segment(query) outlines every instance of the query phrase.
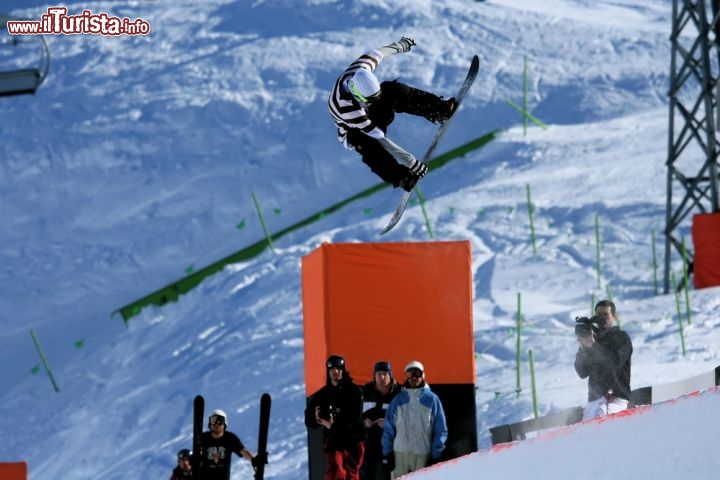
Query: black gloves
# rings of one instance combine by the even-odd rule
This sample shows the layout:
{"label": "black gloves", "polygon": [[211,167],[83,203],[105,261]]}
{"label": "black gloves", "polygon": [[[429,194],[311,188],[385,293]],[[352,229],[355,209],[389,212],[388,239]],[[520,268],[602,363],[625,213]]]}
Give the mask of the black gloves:
{"label": "black gloves", "polygon": [[383,466],[387,472],[392,472],[395,468],[395,464],[394,453],[390,453],[389,455],[383,457],[382,462]]}
{"label": "black gloves", "polygon": [[256,456],[251,459],[251,463],[254,468],[256,468],[261,465],[266,465],[270,462],[268,462],[268,457],[266,452],[261,452],[263,453],[258,453]]}

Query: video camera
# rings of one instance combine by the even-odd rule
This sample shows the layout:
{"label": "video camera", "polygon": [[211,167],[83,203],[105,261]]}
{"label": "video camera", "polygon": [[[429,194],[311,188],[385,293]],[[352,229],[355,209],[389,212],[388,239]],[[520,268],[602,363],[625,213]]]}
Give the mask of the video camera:
{"label": "video camera", "polygon": [[584,337],[591,336],[594,332],[596,335],[599,331],[599,324],[603,320],[597,316],[589,317],[576,317],[575,330],[575,335],[579,337]]}
{"label": "video camera", "polygon": [[336,413],[334,406],[330,405],[321,405],[319,412],[319,416],[321,419],[330,421],[331,417],[335,415]]}

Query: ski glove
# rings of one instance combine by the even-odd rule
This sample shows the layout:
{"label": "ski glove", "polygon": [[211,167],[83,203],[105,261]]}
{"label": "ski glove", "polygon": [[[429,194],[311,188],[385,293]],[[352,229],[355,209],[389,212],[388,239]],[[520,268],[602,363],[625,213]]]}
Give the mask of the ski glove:
{"label": "ski glove", "polygon": [[393,54],[399,52],[408,52],[412,49],[410,48],[415,45],[415,41],[412,38],[402,37],[401,40],[392,43],[380,49],[384,55],[388,55]]}
{"label": "ski glove", "polygon": [[411,38],[406,37],[402,37],[400,41],[396,43],[400,45],[402,53],[403,52],[408,52],[412,49],[410,48],[416,45],[415,41]]}
{"label": "ski glove", "polygon": [[428,170],[426,165],[421,162],[414,159],[414,162],[408,167],[411,174],[419,178],[424,177]]}
{"label": "ski glove", "polygon": [[382,462],[383,467],[384,467],[387,472],[392,472],[395,468],[395,462],[394,455],[395,454],[391,453],[388,455],[383,457]]}
{"label": "ski glove", "polygon": [[258,453],[256,456],[251,459],[251,463],[254,468],[256,468],[261,465],[266,465],[270,462],[268,462],[267,453]]}

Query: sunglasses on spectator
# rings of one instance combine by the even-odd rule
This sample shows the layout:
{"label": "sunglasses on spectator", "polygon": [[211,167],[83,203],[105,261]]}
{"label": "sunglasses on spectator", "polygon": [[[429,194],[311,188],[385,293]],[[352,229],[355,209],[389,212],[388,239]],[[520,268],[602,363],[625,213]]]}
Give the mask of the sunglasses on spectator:
{"label": "sunglasses on spectator", "polygon": [[422,378],[423,374],[422,370],[421,370],[417,368],[409,368],[405,373],[411,377],[420,378]]}
{"label": "sunglasses on spectator", "polygon": [[210,424],[213,425],[225,425],[225,418],[221,416],[214,416],[210,418]]}

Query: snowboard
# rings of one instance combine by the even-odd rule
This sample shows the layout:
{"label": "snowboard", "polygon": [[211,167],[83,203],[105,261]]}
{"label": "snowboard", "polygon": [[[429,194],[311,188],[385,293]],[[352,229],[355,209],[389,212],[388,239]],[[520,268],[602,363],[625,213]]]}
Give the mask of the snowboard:
{"label": "snowboard", "polygon": [[202,450],[202,436],[204,416],[204,399],[201,395],[197,395],[194,399],[193,410],[193,434],[192,447],[193,447],[191,460],[192,468],[192,480],[201,480],[201,461],[203,453]]}
{"label": "snowboard", "polygon": [[[476,54],[472,59],[471,64],[464,81],[455,97],[457,104],[456,108],[452,116],[440,124],[440,126],[427,150],[422,158],[421,162],[427,166],[430,162],[435,150],[446,131],[450,123],[459,109],[463,100],[476,78],[479,71],[480,62],[479,58]],[[412,194],[412,192],[404,192],[402,198],[389,222],[379,235],[382,235],[388,232],[397,225],[404,212]]]}
{"label": "snowboard", "polygon": [[[271,405],[271,397],[268,393],[264,393],[261,397],[260,404],[259,421],[258,440],[257,455],[263,454],[267,459],[267,444]],[[264,476],[265,464],[262,463],[256,467],[254,475],[254,480],[263,480]]]}

